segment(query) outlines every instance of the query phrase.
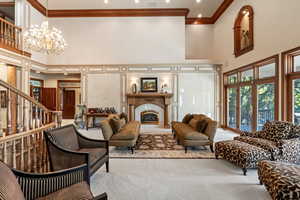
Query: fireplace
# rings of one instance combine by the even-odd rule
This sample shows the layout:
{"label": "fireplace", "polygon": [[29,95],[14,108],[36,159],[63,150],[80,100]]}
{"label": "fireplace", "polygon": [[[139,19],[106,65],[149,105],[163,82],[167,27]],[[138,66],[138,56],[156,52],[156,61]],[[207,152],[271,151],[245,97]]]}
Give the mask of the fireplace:
{"label": "fireplace", "polygon": [[169,105],[171,105],[171,99],[173,95],[174,94],[164,93],[138,93],[136,94],[126,94],[127,98],[128,108],[128,113],[129,121],[131,121],[135,120],[140,117],[141,117],[141,114],[138,114],[138,116],[135,116],[137,108],[141,107],[140,106],[152,104],[161,108],[162,112],[161,112],[156,109],[152,107],[141,110],[141,112],[147,111],[151,111],[155,110],[156,114],[159,113],[157,116],[158,118],[158,124],[160,124],[160,120],[163,124],[164,128],[170,128],[169,121]]}
{"label": "fireplace", "polygon": [[153,110],[149,110],[141,112],[141,123],[144,124],[155,124],[155,125],[159,124],[159,113]]}

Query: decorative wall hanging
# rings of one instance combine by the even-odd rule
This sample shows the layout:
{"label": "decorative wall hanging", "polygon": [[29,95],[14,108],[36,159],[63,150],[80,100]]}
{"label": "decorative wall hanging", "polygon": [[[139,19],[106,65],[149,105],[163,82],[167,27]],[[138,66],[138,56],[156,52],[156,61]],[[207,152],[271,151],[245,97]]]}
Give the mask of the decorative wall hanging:
{"label": "decorative wall hanging", "polygon": [[157,87],[157,78],[141,78],[141,92],[157,92],[158,88]]}
{"label": "decorative wall hanging", "polygon": [[252,50],[253,50],[254,46],[254,12],[252,7],[248,5],[241,8],[235,21],[234,30],[234,52],[236,57],[240,56]]}

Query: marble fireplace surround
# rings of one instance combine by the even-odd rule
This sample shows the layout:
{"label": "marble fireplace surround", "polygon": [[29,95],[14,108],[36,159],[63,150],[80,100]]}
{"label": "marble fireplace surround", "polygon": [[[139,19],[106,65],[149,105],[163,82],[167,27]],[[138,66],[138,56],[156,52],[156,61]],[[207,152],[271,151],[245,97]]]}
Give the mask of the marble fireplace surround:
{"label": "marble fireplace surround", "polygon": [[169,106],[171,105],[173,94],[167,93],[138,93],[136,94],[126,94],[128,106],[128,111],[129,119],[130,121],[135,120],[139,120],[140,116],[140,112],[147,110],[154,110],[160,113],[160,117],[159,115],[160,121],[163,119],[163,127],[166,128],[170,128],[169,121]]}

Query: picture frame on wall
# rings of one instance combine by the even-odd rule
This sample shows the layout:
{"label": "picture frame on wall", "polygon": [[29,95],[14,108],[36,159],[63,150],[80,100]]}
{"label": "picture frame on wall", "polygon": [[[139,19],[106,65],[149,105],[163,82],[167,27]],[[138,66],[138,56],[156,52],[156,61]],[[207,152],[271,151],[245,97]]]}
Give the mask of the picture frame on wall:
{"label": "picture frame on wall", "polygon": [[141,92],[156,92],[158,91],[157,78],[155,77],[148,77],[146,78],[141,78]]}
{"label": "picture frame on wall", "polygon": [[0,108],[7,108],[7,92],[5,91],[0,91]]}

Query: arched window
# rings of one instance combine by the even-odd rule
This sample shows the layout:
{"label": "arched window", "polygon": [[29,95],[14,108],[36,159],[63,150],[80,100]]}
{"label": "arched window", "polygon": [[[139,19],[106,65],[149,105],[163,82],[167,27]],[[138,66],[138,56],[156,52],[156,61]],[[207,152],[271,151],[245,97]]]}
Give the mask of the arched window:
{"label": "arched window", "polygon": [[253,8],[250,6],[244,6],[239,12],[239,13],[235,21],[234,30],[234,52],[236,57],[240,56],[252,50],[253,50],[254,46],[253,29],[253,21],[254,15]]}

